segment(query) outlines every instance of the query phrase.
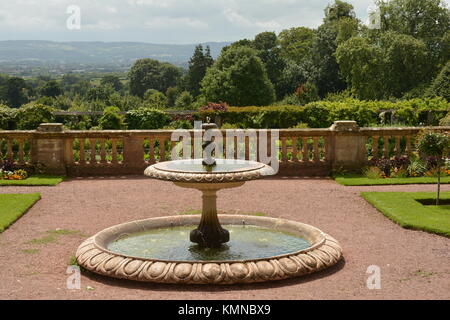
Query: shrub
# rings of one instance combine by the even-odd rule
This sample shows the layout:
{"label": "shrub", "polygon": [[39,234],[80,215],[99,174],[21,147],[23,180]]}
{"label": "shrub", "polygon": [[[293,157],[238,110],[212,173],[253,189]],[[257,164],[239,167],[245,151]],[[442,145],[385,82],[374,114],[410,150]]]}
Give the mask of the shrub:
{"label": "shrub", "polygon": [[100,118],[99,122],[99,126],[104,130],[120,130],[125,128],[124,117],[124,116],[120,114],[120,109],[116,107],[109,107],[104,110],[103,116]]}
{"label": "shrub", "polygon": [[175,102],[175,108],[179,110],[191,110],[192,108],[193,98],[191,94],[189,92],[185,91],[178,96],[178,97]]}
{"label": "shrub", "polygon": [[1,104],[0,105],[0,130],[6,130],[13,129],[14,125],[15,116],[16,116],[17,109],[13,109]]}
{"label": "shrub", "polygon": [[22,130],[34,130],[42,123],[50,123],[55,120],[54,109],[45,105],[39,104],[32,104],[32,103],[23,106],[17,110],[17,129]]}
{"label": "shrub", "polygon": [[143,129],[152,130],[161,129],[168,125],[171,119],[166,113],[162,111],[157,109],[147,108],[138,108],[140,109],[128,111],[126,114],[126,120],[128,124],[129,129]]}
{"label": "shrub", "polygon": [[365,177],[366,177],[370,179],[377,179],[382,178],[383,174],[383,173],[378,167],[373,166],[366,168],[363,172]]}
{"label": "shrub", "polygon": [[412,161],[411,162],[407,169],[408,173],[408,175],[412,177],[423,176],[427,170],[426,164],[422,161],[418,159]]}

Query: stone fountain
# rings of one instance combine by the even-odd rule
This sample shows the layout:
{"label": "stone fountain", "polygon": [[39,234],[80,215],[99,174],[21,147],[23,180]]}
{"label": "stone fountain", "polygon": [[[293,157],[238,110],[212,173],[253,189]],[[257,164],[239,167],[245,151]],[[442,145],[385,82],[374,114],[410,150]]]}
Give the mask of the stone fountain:
{"label": "stone fountain", "polygon": [[[335,265],[342,258],[342,250],[338,242],[330,236],[311,226],[293,221],[263,217],[236,215],[217,215],[217,193],[221,190],[241,187],[248,181],[263,178],[274,174],[272,168],[264,164],[252,161],[217,159],[210,156],[203,159],[181,160],[159,163],[145,169],[145,175],[151,178],[172,182],[179,187],[199,190],[202,194],[203,204],[201,216],[185,216],[165,217],[131,222],[107,229],[88,239],[79,248],[76,254],[78,265],[95,273],[111,277],[147,282],[187,284],[229,284],[262,282],[296,277],[319,271]],[[215,124],[206,124],[203,129],[215,129]],[[205,142],[204,148],[215,142]]]}

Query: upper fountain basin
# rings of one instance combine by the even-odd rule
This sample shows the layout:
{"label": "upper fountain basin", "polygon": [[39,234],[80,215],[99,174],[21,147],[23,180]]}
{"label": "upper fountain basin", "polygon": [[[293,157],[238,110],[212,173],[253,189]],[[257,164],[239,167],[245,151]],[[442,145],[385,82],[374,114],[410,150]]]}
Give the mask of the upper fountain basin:
{"label": "upper fountain basin", "polygon": [[201,159],[189,159],[187,160],[179,160],[159,163],[148,167],[145,171],[145,175],[152,178],[175,182],[216,183],[240,182],[258,179],[275,174],[275,172],[271,167],[264,164],[252,161],[229,159],[216,159],[216,166],[204,166]]}

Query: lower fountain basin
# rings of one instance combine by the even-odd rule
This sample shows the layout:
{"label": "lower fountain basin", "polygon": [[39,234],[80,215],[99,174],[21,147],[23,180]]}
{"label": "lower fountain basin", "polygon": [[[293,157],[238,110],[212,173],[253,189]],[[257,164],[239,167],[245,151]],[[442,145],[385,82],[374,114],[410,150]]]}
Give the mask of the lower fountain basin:
{"label": "lower fountain basin", "polygon": [[218,249],[202,249],[188,241],[190,230],[200,222],[200,216],[181,216],[157,218],[127,223],[107,229],[85,241],[79,248],[76,254],[78,265],[95,273],[116,278],[148,282],[187,284],[228,284],[262,282],[296,277],[323,270],[337,263],[342,258],[342,249],[336,240],[314,227],[297,222],[263,217],[223,215],[219,217],[223,226],[231,231],[234,240]]}

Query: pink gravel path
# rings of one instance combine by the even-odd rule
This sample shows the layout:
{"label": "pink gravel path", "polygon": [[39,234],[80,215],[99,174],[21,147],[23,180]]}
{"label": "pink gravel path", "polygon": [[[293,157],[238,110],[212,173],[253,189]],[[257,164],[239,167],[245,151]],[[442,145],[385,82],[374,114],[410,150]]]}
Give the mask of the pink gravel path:
{"label": "pink gravel path", "polygon": [[[23,217],[10,228],[0,235],[0,299],[196,299],[422,299],[450,299],[450,239],[422,232],[403,229],[386,218],[359,196],[362,191],[434,191],[434,186],[343,187],[328,179],[277,179],[250,182],[240,189],[221,191],[219,198],[219,208],[227,213],[264,212],[269,216],[290,219],[313,225],[334,236],[344,248],[345,261],[331,270],[299,279],[263,284],[219,287],[207,286],[183,286],[133,283],[91,275],[82,277],[80,290],[71,291],[66,288],[68,262],[83,239],[105,228],[128,221],[175,214],[202,207],[200,193],[193,190],[180,189],[169,183],[137,177],[88,179],[67,181],[56,187],[0,187],[0,193],[23,193],[40,192],[43,198]],[[58,229],[79,230],[81,234],[59,236],[57,241],[45,244],[28,244],[30,240],[44,237],[48,231]],[[380,266],[382,274],[382,290],[370,290],[366,288],[367,268],[372,265]],[[37,253],[24,253],[25,249],[40,249]],[[444,191],[450,191],[449,186],[444,186]]]}

